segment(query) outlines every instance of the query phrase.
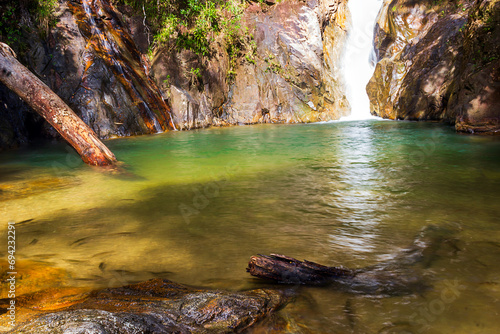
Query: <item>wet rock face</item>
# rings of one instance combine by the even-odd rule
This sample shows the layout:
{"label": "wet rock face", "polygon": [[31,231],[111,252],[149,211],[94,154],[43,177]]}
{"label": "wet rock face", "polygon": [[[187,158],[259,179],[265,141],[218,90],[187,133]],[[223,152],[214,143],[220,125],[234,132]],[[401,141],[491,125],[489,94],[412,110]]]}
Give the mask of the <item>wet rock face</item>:
{"label": "wet rock face", "polygon": [[[373,114],[390,119],[425,120],[439,120],[457,124],[457,130],[474,132],[474,129],[485,132],[497,132],[500,113],[498,106],[498,87],[499,83],[498,30],[499,23],[498,1],[469,1],[447,2],[394,0],[386,2],[379,16],[376,29],[375,44],[378,60],[375,72],[367,88]],[[476,58],[485,59],[479,67]]]}
{"label": "wet rock face", "polygon": [[[148,65],[145,58],[131,38],[116,10],[106,1],[84,1],[74,2],[62,0],[55,13],[56,23],[46,38],[42,39],[36,32],[26,37],[27,51],[20,60],[39,77],[74,110],[101,138],[153,133],[172,128],[169,109],[155,84],[147,74]],[[16,96],[4,88],[0,88],[3,102],[0,111],[0,125],[5,131],[0,140],[0,147],[6,148],[29,142],[33,136],[56,136],[55,132],[44,126],[39,117],[32,115],[29,108],[23,105]]]}
{"label": "wet rock face", "polygon": [[224,110],[230,123],[285,122],[307,122],[337,119],[347,112],[348,104],[343,91],[343,87],[339,74],[340,53],[346,36],[344,32],[346,11],[345,2],[329,1],[309,1],[306,5],[302,2],[286,1],[273,6],[266,12],[259,10],[256,5],[248,10],[245,18],[256,41],[256,54],[253,62],[244,62],[237,68],[235,81],[230,89],[230,96]]}
{"label": "wet rock face", "polygon": [[464,31],[463,51],[459,57],[457,81],[452,89],[448,107],[456,113],[456,129],[463,132],[474,133],[500,133],[500,1],[479,1],[474,7]]}
{"label": "wet rock face", "polygon": [[[190,51],[167,48],[158,48],[150,63],[145,54],[152,40],[142,16],[136,15],[124,6],[117,9],[111,6],[108,0],[89,0],[75,1],[61,0],[55,14],[57,21],[45,39],[33,33],[27,40],[28,51],[21,60],[55,92],[102,138],[152,133],[173,128],[184,130],[212,126],[277,122],[305,122],[334,120],[349,112],[340,72],[340,57],[346,36],[346,2],[338,0],[290,0],[279,2],[251,3],[245,12],[243,18],[248,28],[249,41],[255,41],[250,57],[242,56],[235,61],[234,72],[228,74],[231,62],[218,40],[213,43],[214,55],[202,60]],[[56,133],[39,118],[29,113],[29,108],[20,106],[17,98],[1,87],[0,94],[8,95],[0,109],[0,147],[10,147],[31,141],[32,130],[37,135],[57,137]],[[194,76],[190,69],[201,68],[200,76]]]}
{"label": "wet rock face", "polygon": [[[119,288],[103,290],[81,295],[81,300],[71,296],[72,305],[58,310],[42,311],[29,320],[13,329],[14,333],[100,333],[104,334],[119,333],[228,333],[239,332],[252,325],[286,303],[286,298],[276,291],[262,289],[244,292],[204,291],[191,288],[165,280],[157,279]],[[27,298],[33,308],[38,308],[36,295]],[[22,298],[19,303],[29,308]]]}
{"label": "wet rock face", "polygon": [[[255,42],[255,53],[238,60],[232,79],[228,79],[229,60],[224,52],[218,52],[202,66],[194,55],[188,51],[158,50],[152,64],[152,72],[157,83],[167,95],[174,114],[174,118],[180,129],[189,129],[214,125],[247,124],[275,122],[307,122],[338,119],[349,111],[340,74],[340,56],[345,40],[346,3],[335,0],[302,2],[297,1],[267,2],[267,6],[254,3],[247,8],[243,18],[249,28],[248,34]],[[204,68],[200,79],[196,79],[189,75],[190,68]]]}
{"label": "wet rock face", "polygon": [[[172,109],[173,120],[179,130],[186,130],[207,127],[213,125],[226,125],[217,119],[218,111],[227,99],[228,93],[227,73],[229,66],[227,55],[222,49],[211,58],[206,60],[203,65],[199,58],[189,50],[177,50],[173,48],[158,48],[153,56],[151,71],[154,78]],[[196,76],[191,73],[192,69],[201,69],[201,77]]]}
{"label": "wet rock face", "polygon": [[87,124],[93,124],[96,131],[100,137],[108,137],[112,134],[122,135],[154,133],[174,128],[169,109],[155,84],[147,74],[148,65],[135,44],[127,29],[118,15],[116,9],[111,6],[107,0],[83,0],[79,2],[69,2],[69,7],[78,24],[78,28],[86,43],[82,57],[84,68],[79,86],[71,99],[73,105],[81,111],[82,115]]}

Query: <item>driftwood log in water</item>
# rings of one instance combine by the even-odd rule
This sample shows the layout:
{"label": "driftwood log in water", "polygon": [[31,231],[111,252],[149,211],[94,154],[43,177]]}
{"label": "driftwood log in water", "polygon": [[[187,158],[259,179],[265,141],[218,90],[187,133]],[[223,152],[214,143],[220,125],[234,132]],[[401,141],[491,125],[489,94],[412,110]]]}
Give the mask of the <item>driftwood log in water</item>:
{"label": "driftwood log in water", "polygon": [[251,257],[247,270],[251,275],[261,279],[270,280],[284,284],[319,286],[327,285],[343,291],[359,294],[378,295],[401,295],[414,293],[426,288],[426,284],[422,281],[421,274],[412,267],[422,259],[422,249],[415,248],[403,252],[391,260],[376,265],[358,269],[350,269],[342,267],[330,267],[307,261],[301,261],[287,256],[274,254],[269,256],[261,255]]}
{"label": "driftwood log in water", "polygon": [[264,255],[252,256],[248,265],[247,272],[256,277],[285,284],[316,285],[331,285],[343,290],[355,293],[396,295],[400,294],[413,293],[425,287],[420,267],[425,268],[439,256],[439,250],[449,244],[454,250],[454,236],[459,229],[455,226],[435,226],[431,225],[422,229],[409,247],[393,255],[387,260],[372,266],[356,269],[350,269],[342,267],[330,267],[308,261],[302,261],[283,255],[271,254],[270,256]]}
{"label": "driftwood log in water", "polygon": [[9,46],[0,42],[0,81],[15,93],[55,128],[58,132],[78,153],[84,162],[91,165],[101,166],[112,165],[116,160],[114,155],[99,139],[92,129],[85,124],[67,105],[64,101],[60,98],[46,85],[18,61],[15,54]]}
{"label": "driftwood log in water", "polygon": [[282,283],[293,284],[320,285],[331,283],[335,279],[352,277],[355,275],[355,271],[340,267],[329,267],[308,261],[301,261],[284,255],[272,254],[270,256],[260,255],[251,257],[247,270],[251,275],[259,278],[268,279]]}

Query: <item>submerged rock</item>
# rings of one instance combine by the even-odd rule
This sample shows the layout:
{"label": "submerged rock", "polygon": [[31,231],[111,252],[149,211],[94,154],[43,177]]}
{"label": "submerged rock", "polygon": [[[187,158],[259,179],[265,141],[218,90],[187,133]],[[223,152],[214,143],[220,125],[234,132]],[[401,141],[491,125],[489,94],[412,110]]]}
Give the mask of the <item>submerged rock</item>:
{"label": "submerged rock", "polygon": [[118,288],[107,289],[83,294],[78,297],[73,296],[69,299],[61,298],[68,302],[57,309],[52,305],[47,310],[39,305],[37,295],[18,298],[18,303],[23,305],[25,311],[37,311],[30,319],[12,329],[11,333],[98,333],[102,334],[119,333],[222,333],[239,332],[251,326],[285,304],[288,298],[276,290],[261,289],[243,292],[233,292],[195,289],[166,280],[155,279],[149,281]]}
{"label": "submerged rock", "polygon": [[500,21],[500,3],[496,1],[430,1],[394,0],[386,1],[379,15],[376,30],[375,44],[378,60],[374,75],[367,88],[373,114],[390,119],[423,120],[445,121],[455,123],[458,131],[495,133],[500,130],[500,45],[498,40]]}

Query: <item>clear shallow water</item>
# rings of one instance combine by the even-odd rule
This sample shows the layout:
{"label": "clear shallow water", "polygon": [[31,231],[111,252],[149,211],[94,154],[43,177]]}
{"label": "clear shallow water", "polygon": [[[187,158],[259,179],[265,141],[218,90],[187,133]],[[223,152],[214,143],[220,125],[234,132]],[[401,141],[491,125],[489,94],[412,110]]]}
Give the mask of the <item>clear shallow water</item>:
{"label": "clear shallow water", "polygon": [[[342,333],[497,333],[500,326],[500,204],[500,140],[493,138],[456,135],[452,128],[435,124],[371,121],[300,125],[270,125],[216,129],[158,135],[108,141],[108,146],[126,166],[127,174],[110,174],[83,165],[75,154],[59,143],[27,151],[14,151],[0,154],[0,215],[3,221],[2,238],[6,241],[5,222],[31,220],[17,226],[17,259],[39,261],[68,270],[67,285],[103,287],[120,285],[156,277],[166,278],[182,283],[215,288],[242,289],[259,286],[245,271],[250,255],[280,253],[329,265],[360,267],[380,262],[408,246],[423,227],[431,225],[450,227],[460,230],[451,237],[454,241],[434,250],[433,260],[421,267],[432,289],[407,296],[385,298],[354,295],[326,288],[304,288],[295,302],[279,313],[290,321],[289,332]],[[460,286],[454,299],[446,295],[449,284]],[[258,332],[269,332],[272,325],[266,324]],[[2,248],[0,257],[7,258]]]}

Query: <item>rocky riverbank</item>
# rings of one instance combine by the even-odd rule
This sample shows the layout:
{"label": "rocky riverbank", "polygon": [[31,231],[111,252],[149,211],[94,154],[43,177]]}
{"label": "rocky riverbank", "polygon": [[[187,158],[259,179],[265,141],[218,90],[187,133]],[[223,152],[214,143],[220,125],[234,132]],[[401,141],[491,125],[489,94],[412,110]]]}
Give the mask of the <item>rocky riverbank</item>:
{"label": "rocky riverbank", "polygon": [[[149,281],[117,288],[113,288],[90,292],[83,292],[77,289],[53,289],[22,296],[17,299],[18,326],[13,329],[11,333],[61,333],[78,332],[107,333],[230,333],[239,332],[251,326],[285,304],[288,300],[282,293],[276,290],[261,289],[243,292],[233,292],[213,290],[206,291],[192,288],[166,280],[155,279]],[[5,315],[0,318],[1,322],[6,319]]]}
{"label": "rocky riverbank", "polygon": [[[242,48],[245,51],[232,60],[220,41],[214,40],[211,46],[214,51],[210,56],[201,57],[192,51],[164,46],[156,47],[147,57],[152,41],[146,19],[127,6],[113,5],[106,0],[73,2],[60,0],[54,15],[56,24],[45,34],[31,34],[24,37],[25,52],[20,52],[20,59],[55,92],[103,139],[114,137],[153,133],[171,128],[184,130],[212,126],[274,122],[279,123],[326,121],[336,119],[348,113],[348,103],[345,97],[340,71],[340,57],[346,35],[347,4],[338,0],[269,2],[265,3],[251,2],[243,12],[241,21],[246,30]],[[0,84],[0,124],[2,131],[0,138],[0,148],[14,147],[44,137],[57,137],[56,133],[12,93]],[[171,116],[174,124],[169,125]]]}
{"label": "rocky riverbank", "polygon": [[[211,55],[204,56],[171,43],[159,44],[153,40],[147,17],[130,7],[106,0],[94,1],[77,1],[59,0],[55,8],[53,24],[42,31],[25,11],[2,20],[19,20],[27,28],[12,46],[19,49],[19,59],[66,102],[103,139],[152,133],[174,128],[184,130],[214,126],[263,123],[297,123],[335,120],[350,113],[340,69],[341,57],[347,35],[349,15],[346,1],[328,0],[250,2],[241,13],[239,51],[231,55],[225,43],[216,37],[210,40]],[[498,134],[500,115],[500,83],[499,2],[482,0],[434,1],[393,0],[385,2],[378,18],[375,41],[377,63],[375,73],[367,88],[373,114],[390,119],[441,121],[455,124],[458,132]],[[10,91],[0,84],[0,149],[15,147],[44,138],[57,138],[57,133]]]}
{"label": "rocky riverbank", "polygon": [[376,30],[375,45],[378,60],[375,72],[367,88],[373,113],[378,116],[391,119],[443,121],[455,124],[458,132],[498,134],[500,130],[500,1],[423,1],[395,0],[386,1],[378,19]]}

